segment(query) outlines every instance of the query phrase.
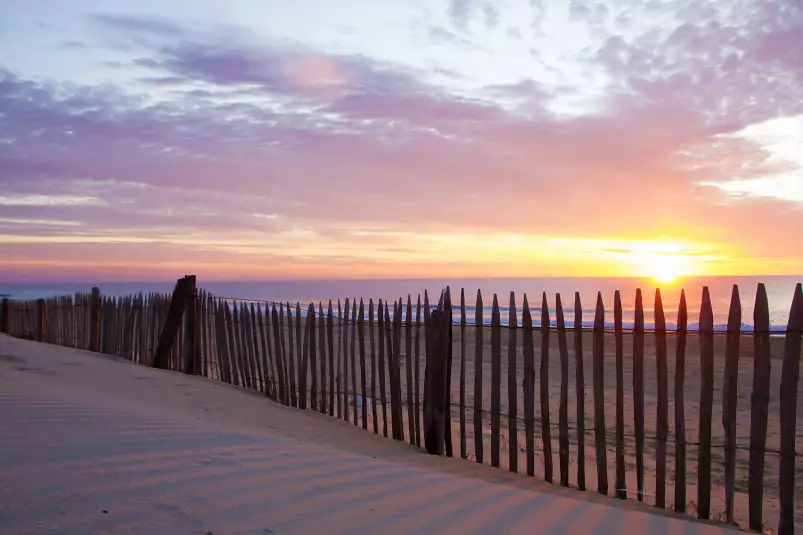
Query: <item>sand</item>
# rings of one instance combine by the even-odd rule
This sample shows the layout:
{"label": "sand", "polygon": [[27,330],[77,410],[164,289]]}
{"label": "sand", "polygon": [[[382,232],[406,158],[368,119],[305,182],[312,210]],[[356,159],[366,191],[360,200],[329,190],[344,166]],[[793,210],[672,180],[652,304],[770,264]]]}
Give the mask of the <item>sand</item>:
{"label": "sand", "polygon": [[652,508],[569,490],[458,459],[435,458],[406,445],[354,429],[351,425],[316,413],[280,406],[257,394],[202,378],[149,369],[102,355],[0,337],[0,525],[10,533],[28,534],[161,533],[181,534],[376,533],[662,533],[695,532],[706,535],[723,532],[722,526],[692,523],[668,512],[657,516]]}
{"label": "sand", "polygon": [[[750,404],[753,375],[753,340],[745,335],[741,339],[738,381],[737,432],[735,519],[742,528],[748,525],[747,487],[750,434]],[[687,448],[687,511],[696,514],[697,448],[699,421],[700,380],[699,335],[690,334],[687,341],[684,399]],[[725,336],[715,336],[715,368],[712,426],[712,487],[711,518],[724,518],[724,434],[721,422]],[[653,336],[647,336],[645,343],[644,376],[645,404],[645,477],[646,502],[653,503],[655,494],[654,459],[657,402],[657,377]],[[624,335],[624,375],[625,455],[628,497],[636,498],[636,491],[633,398],[633,336]],[[614,493],[616,401],[615,339],[613,335],[605,335],[605,389],[604,401],[607,436],[609,494]],[[586,332],[583,343],[585,383],[586,471],[587,488],[596,490],[596,464],[593,440],[593,406],[591,334]],[[776,450],[780,447],[779,392],[783,338],[773,338],[771,345],[772,368],[767,436],[767,448]],[[672,334],[667,339],[669,410],[669,430],[667,450],[667,507],[674,507],[674,441],[675,437],[674,398],[676,338]],[[558,472],[557,442],[560,392],[560,363],[556,336],[550,338],[549,389],[553,460],[556,480]],[[768,452],[765,459],[764,523],[769,527],[777,527],[779,455]],[[569,336],[569,427],[576,428],[576,399],[573,336]],[[473,405],[473,329],[467,329],[466,399],[468,405]],[[490,407],[490,346],[484,348],[483,409]],[[535,410],[536,414],[536,450],[540,445],[540,425],[539,376],[540,352],[536,350]],[[507,413],[507,347],[505,343],[503,350],[501,401],[503,413]],[[576,431],[570,429],[570,483],[576,483]],[[518,415],[523,416],[523,396],[521,392],[523,365],[519,354],[517,370],[518,398]],[[803,444],[803,424],[797,427],[798,450]],[[518,443],[524,448],[523,423],[519,423]],[[453,400],[459,400],[459,380],[453,391]],[[455,359],[459,357],[459,333],[455,332],[457,343]],[[452,378],[459,377],[459,368],[455,365]],[[459,419],[459,409],[453,409],[453,419]],[[507,420],[502,417],[502,430],[507,431]],[[520,456],[519,467],[526,467],[526,461]],[[539,348],[540,336],[536,334],[535,347]],[[543,462],[536,462],[536,477],[541,466]],[[473,432],[468,441],[473,451]],[[803,404],[803,392],[798,397],[799,405]],[[507,455],[502,454],[502,462],[507,465]],[[803,485],[803,479],[798,475],[798,485]],[[803,517],[798,513],[797,522],[803,521]],[[471,422],[471,410],[466,417]],[[486,445],[486,460],[490,448]]]}
{"label": "sand", "polygon": [[[735,522],[745,530],[748,525],[747,485],[749,458],[751,399],[753,375],[753,336],[741,336],[740,347],[736,435],[737,439],[735,497]],[[784,341],[782,337],[771,337],[771,381],[765,464],[763,521],[767,529],[776,529],[778,520],[778,491],[779,455],[772,451],[780,448],[779,392]],[[696,517],[697,450],[699,419],[700,380],[699,334],[689,333],[686,346],[686,371],[684,384],[687,470],[686,511]],[[712,422],[711,517],[724,520],[725,516],[723,427],[721,423],[725,336],[718,333],[715,337],[715,368]],[[654,336],[649,333],[645,339],[644,372],[645,412],[645,502],[654,504],[657,389]],[[635,447],[633,403],[633,336],[623,335],[624,371],[625,452],[627,497],[636,499]],[[615,339],[614,334],[605,334],[604,406],[607,435],[609,495],[614,496],[616,396]],[[596,492],[597,482],[593,427],[592,334],[586,331],[583,338],[585,386],[585,448],[586,488]],[[674,391],[676,359],[676,336],[670,333],[667,338],[668,398],[668,426],[666,508],[674,508],[674,475],[675,408]],[[558,432],[560,389],[560,359],[557,334],[553,332],[550,338],[549,367],[549,390],[554,479],[559,482]],[[475,326],[465,328],[467,445],[469,459],[475,458],[473,429]],[[568,416],[570,431],[570,485],[577,484],[576,411],[575,364],[573,335],[570,331],[567,336],[569,357]],[[483,327],[483,393],[484,463],[490,464],[490,427],[491,364],[490,327]],[[508,468],[508,328],[502,328],[501,404],[501,424],[502,434],[500,458],[502,469]],[[452,409],[454,455],[460,456],[459,420],[461,332],[457,325],[453,330]],[[516,371],[518,430],[516,441],[519,446],[518,471],[526,471],[524,423],[522,329],[517,332],[517,362]],[[540,333],[535,332],[535,418],[536,478],[543,478],[543,456],[541,452],[540,409]],[[403,337],[401,365],[402,397],[406,405],[406,348]],[[420,343],[420,392],[423,397],[424,360],[423,328]],[[803,530],[803,504],[796,500],[796,524]],[[798,451],[803,450],[803,421],[797,427]],[[803,418],[803,392],[798,392],[798,419]],[[803,467],[797,466],[797,490],[803,486]],[[361,390],[358,352],[356,360],[357,392]],[[367,389],[370,396],[370,365],[366,364]],[[370,359],[370,346],[366,334],[366,352]],[[335,346],[339,347],[339,335],[335,333]],[[405,437],[408,432],[405,409]]]}

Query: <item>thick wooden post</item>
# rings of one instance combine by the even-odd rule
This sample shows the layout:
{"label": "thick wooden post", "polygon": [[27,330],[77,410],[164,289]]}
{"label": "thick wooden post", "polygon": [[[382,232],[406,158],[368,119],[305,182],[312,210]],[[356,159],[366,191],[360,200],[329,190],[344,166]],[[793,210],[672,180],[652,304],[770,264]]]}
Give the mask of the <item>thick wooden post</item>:
{"label": "thick wooden post", "polygon": [[698,492],[697,505],[698,517],[702,519],[708,519],[710,514],[711,474],[711,436],[713,393],[714,357],[714,323],[712,306],[708,287],[704,285],[699,322],[700,340],[700,370],[701,380],[700,384],[699,421],[698,481],[697,486]]}
{"label": "thick wooden post", "polygon": [[785,340],[781,375],[780,398],[781,452],[779,482],[780,517],[777,533],[781,535],[793,535],[795,531],[795,498],[796,432],[797,394],[801,353],[801,341],[803,330],[803,286],[797,283],[790,311]]}
{"label": "thick wooden post", "polygon": [[[297,379],[295,360],[295,348],[299,347],[299,370],[300,368],[301,354],[300,350],[301,342],[294,343],[294,337],[300,340],[301,336],[301,329],[294,329],[292,310],[289,303],[286,303],[287,317],[288,347],[289,345],[288,362],[288,367],[285,372],[288,374],[289,396],[291,406],[298,407],[296,377]],[[297,313],[296,324],[300,326],[300,305],[298,305],[299,312]],[[284,341],[284,330],[282,327],[282,341]],[[281,311],[281,304],[280,307],[280,325],[282,320]]]}
{"label": "thick wooden post", "polygon": [[682,289],[678,311],[675,377],[675,512],[686,513],[686,443],[684,387],[685,379],[686,345],[688,314],[685,293]]}
{"label": "thick wooden post", "polygon": [[90,337],[89,350],[97,353],[100,349],[100,319],[101,297],[100,291],[98,287],[93,287],[92,289],[90,305],[90,312],[89,316],[90,320],[90,326],[89,331]]}
{"label": "thick wooden post", "polygon": [[728,319],[728,331],[726,343],[726,351],[725,374],[723,384],[722,411],[722,421],[725,438],[725,483],[726,505],[726,523],[732,523],[734,516],[734,501],[736,466],[736,449],[737,389],[741,318],[742,313],[738,287],[734,284]]}
{"label": "thick wooden post", "polygon": [[431,342],[432,351],[428,351],[425,372],[425,383],[424,402],[425,424],[424,438],[426,450],[429,454],[443,456],[445,451],[445,403],[447,399],[444,390],[446,384],[445,367],[448,356],[448,331],[450,327],[447,313],[442,310],[432,311],[426,335],[432,337]]}
{"label": "thick wooden post", "polygon": [[461,305],[460,326],[460,390],[460,432],[461,458],[465,459],[468,457],[466,439],[466,360],[466,318],[465,291],[461,288],[460,301]]}
{"label": "thick wooden post", "polygon": [[[357,398],[357,393],[358,389],[356,375],[356,354],[357,340],[356,336],[357,330],[357,301],[355,297],[352,301],[352,312],[350,348],[351,349],[350,356],[351,381],[353,393],[352,398],[352,417],[354,426],[358,426],[359,420]],[[398,401],[394,398],[393,387],[394,383],[392,382],[391,396],[392,404],[392,417],[396,417],[396,403],[401,404],[400,392]],[[396,420],[392,418],[394,429],[394,438],[396,438]],[[391,381],[396,379],[391,369]],[[391,331],[388,331],[388,335],[391,336]],[[399,419],[399,427],[402,423]],[[394,356],[394,367],[396,361]],[[387,342],[390,343],[390,337]],[[395,341],[393,346],[395,350]]]}
{"label": "thick wooden post", "polygon": [[625,446],[624,433],[624,365],[623,334],[623,315],[620,291],[616,289],[614,299],[614,323],[615,331],[616,365],[616,439],[615,497],[626,500],[627,496],[625,477],[625,457],[624,450]]}
{"label": "thick wooden post", "polygon": [[188,277],[181,278],[176,283],[168,311],[154,356],[152,367],[162,369],[168,369],[171,352],[173,345],[176,340],[180,327],[181,320],[186,306],[187,296],[186,289],[188,284],[192,284],[191,288],[194,288],[194,283],[195,277],[192,275],[192,280],[188,282]]}
{"label": "thick wooden post", "polygon": [[373,427],[374,434],[379,434],[379,426],[377,402],[376,398],[377,376],[376,343],[376,338],[374,330],[374,307],[373,298],[369,299],[368,325],[371,367],[371,388],[370,393],[372,409]]}
{"label": "thick wooden post", "polygon": [[475,310],[475,353],[474,364],[475,368],[474,385],[474,411],[473,418],[474,422],[475,452],[476,462],[483,465],[483,448],[482,421],[483,363],[484,348],[483,339],[483,304],[481,291],[478,289]]}
{"label": "thick wooden post", "polygon": [[367,391],[366,358],[365,335],[365,309],[363,299],[360,300],[357,329],[358,333],[359,358],[360,362],[360,379],[362,402],[361,410],[362,424],[363,429],[368,430],[368,400],[366,399]]}
{"label": "thick wooden post", "polygon": [[770,329],[769,308],[767,294],[764,284],[760,283],[757,289],[754,312],[754,372],[751,402],[751,424],[749,478],[748,482],[749,500],[749,525],[751,530],[760,532],[763,528],[763,504],[765,453],[767,432],[768,409],[770,396],[771,370],[770,349]]}
{"label": "thick wooden post", "polygon": [[579,490],[586,490],[585,477],[585,394],[583,350],[582,313],[582,306],[579,292],[575,292],[575,300],[574,309],[575,315],[573,327],[574,339],[576,391],[576,423],[577,427],[576,431],[577,441],[577,485]]}
{"label": "thick wooden post", "polygon": [[[346,298],[342,316],[341,313],[340,303],[338,300],[338,308],[340,344],[341,349],[338,362],[338,377],[340,378],[342,386],[342,403],[340,406],[340,417],[346,422],[348,422],[349,405],[348,355],[348,336],[349,298]],[[380,364],[384,366],[384,316],[383,315],[380,324]],[[382,389],[383,411],[386,407],[386,398]],[[384,387],[384,367],[380,370]],[[340,365],[340,354],[342,354],[342,368]]]}
{"label": "thick wooden post", "polygon": [[499,468],[500,464],[499,456],[500,452],[500,428],[501,410],[500,406],[501,396],[501,320],[497,294],[495,294],[493,300],[491,331],[492,363],[491,386],[491,424],[492,428],[491,445],[491,466]]}
{"label": "thick wooden post", "polygon": [[511,290],[509,299],[508,336],[508,445],[509,471],[514,472],[518,472],[518,452],[519,448],[517,438],[518,433],[517,424],[517,400],[516,369],[517,357],[516,353],[517,339],[517,318],[515,300],[515,294]]}
{"label": "thick wooden post", "polygon": [[453,313],[450,289],[448,285],[445,290],[443,309],[447,316],[448,323],[447,332],[447,347],[445,377],[446,382],[444,395],[446,396],[444,417],[445,419],[445,450],[446,456],[453,457],[452,434],[451,407],[451,380],[453,357],[453,335],[452,331]]}
{"label": "thick wooden post", "polygon": [[[318,398],[319,390],[317,360],[317,355],[315,339],[316,335],[316,320],[314,304],[310,303],[307,312],[305,328],[309,330],[309,334],[307,336],[308,340],[304,348],[305,357],[304,366],[304,372],[306,377],[308,369],[311,382],[310,401],[310,409],[314,411],[319,410],[319,403]],[[306,387],[302,395],[306,396]],[[305,379],[305,387],[306,385],[306,378]]]}
{"label": "thick wooden post", "polygon": [[184,362],[183,368],[184,374],[195,375],[199,369],[198,360],[198,337],[197,330],[198,324],[196,312],[197,293],[196,280],[196,275],[189,275],[184,278],[184,289],[183,287],[185,305],[184,308],[184,323],[183,360]]}
{"label": "thick wooden post", "polygon": [[637,288],[635,302],[634,330],[633,345],[633,369],[632,367],[634,421],[637,488],[637,501],[643,501],[644,497],[644,365],[644,343],[645,339],[643,302],[641,290]]}
{"label": "thick wooden post", "polygon": [[377,316],[378,348],[378,358],[377,358],[379,373],[379,386],[383,420],[383,436],[387,438],[388,434],[387,417],[386,375],[385,374],[385,352],[384,331],[385,327],[384,318],[384,305],[382,299],[379,299]]}
{"label": "thick wooden post", "polygon": [[604,307],[601,295],[598,291],[593,336],[593,369],[594,421],[595,452],[597,467],[597,489],[600,494],[606,495],[608,491],[606,434],[604,395]]}
{"label": "thick wooden post", "polygon": [[569,454],[570,456],[568,417],[568,402],[569,358],[564,315],[560,293],[556,294],[556,319],[561,366],[561,386],[559,412],[559,457],[561,476],[561,484],[564,488],[569,486]]}
{"label": "thick wooden post", "polygon": [[36,340],[39,342],[45,342],[45,331],[46,319],[45,308],[45,299],[37,299],[37,321]]}
{"label": "thick wooden post", "polygon": [[[283,353],[283,330],[280,322],[279,315],[275,302],[272,304],[271,319],[273,330],[274,353],[277,370],[278,397],[284,405],[288,404],[287,400],[286,381],[285,363]],[[281,303],[278,309],[281,310]]]}
{"label": "thick wooden post", "polygon": [[544,480],[551,483],[553,478],[553,466],[550,423],[549,394],[549,333],[550,325],[549,308],[545,291],[542,295],[542,310],[540,331],[541,337],[541,342],[540,346],[541,352],[539,376],[540,376],[540,386],[539,390],[540,398],[541,422],[541,432],[544,468]]}
{"label": "thick wooden post", "polygon": [[657,391],[656,430],[656,479],[655,502],[656,507],[665,508],[666,484],[666,453],[668,430],[668,401],[667,358],[667,341],[665,319],[660,291],[656,288],[654,313],[655,323],[656,363]]}
{"label": "thick wooden post", "polygon": [[404,317],[405,333],[405,341],[406,357],[405,361],[407,388],[408,430],[408,436],[411,446],[416,444],[415,437],[416,433],[415,422],[415,410],[413,380],[412,355],[413,351],[412,344],[412,305],[411,294],[408,295],[405,318]]}
{"label": "thick wooden post", "polygon": [[332,301],[329,299],[327,314],[327,335],[328,347],[329,369],[329,391],[328,410],[329,416],[334,416],[335,398],[335,371],[334,354],[335,350],[334,345],[334,334],[333,311]]}
{"label": "thick wooden post", "polygon": [[318,331],[320,359],[320,388],[321,392],[320,413],[327,414],[327,404],[328,400],[327,393],[327,380],[326,325],[326,317],[324,314],[321,301],[319,302],[318,313],[319,321],[317,322],[318,326]]}
{"label": "thick wooden post", "polygon": [[[403,415],[402,409],[401,390],[400,374],[401,374],[399,357],[400,353],[401,323],[401,299],[394,304],[394,313],[392,326],[392,330],[388,332],[388,344],[392,344],[392,351],[391,396],[392,420],[395,440],[404,441]],[[386,323],[390,323],[389,318],[386,314]]]}
{"label": "thick wooden post", "polygon": [[417,298],[415,326],[415,365],[414,372],[415,390],[414,394],[415,398],[415,420],[416,446],[421,448],[421,436],[420,415],[421,411],[420,402],[420,338],[421,316],[421,297],[419,293]]}
{"label": "thick wooden post", "polygon": [[7,334],[9,333],[10,317],[10,307],[8,298],[2,298],[2,307],[0,310],[0,332]]}
{"label": "thick wooden post", "polygon": [[528,299],[525,292],[523,299],[522,323],[523,337],[523,392],[524,410],[527,474],[533,478],[535,474],[534,439],[534,384],[535,380],[533,330],[533,324]]}

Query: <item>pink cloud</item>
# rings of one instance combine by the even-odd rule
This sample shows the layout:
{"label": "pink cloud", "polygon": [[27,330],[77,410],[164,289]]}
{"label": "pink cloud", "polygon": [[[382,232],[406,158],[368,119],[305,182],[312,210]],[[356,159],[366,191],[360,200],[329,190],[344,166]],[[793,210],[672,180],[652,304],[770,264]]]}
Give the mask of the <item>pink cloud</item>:
{"label": "pink cloud", "polygon": [[[115,87],[66,87],[0,70],[0,132],[13,142],[0,144],[1,185],[6,195],[94,196],[104,202],[89,206],[0,206],[0,218],[79,220],[95,238],[134,229],[153,236],[227,231],[263,233],[268,238],[301,229],[335,242],[350,243],[345,227],[380,228],[414,233],[500,231],[539,235],[620,236],[665,233],[730,244],[747,255],[799,259],[803,237],[794,231],[801,212],[799,204],[780,200],[734,199],[698,183],[729,180],[748,163],[760,162],[764,155],[755,143],[720,143],[715,137],[779,115],[803,112],[797,93],[803,85],[799,55],[788,48],[795,17],[765,18],[761,29],[747,37],[708,22],[684,25],[659,42],[637,43],[611,37],[596,58],[615,76],[604,112],[572,118],[556,117],[547,105],[555,89],[530,81],[485,87],[485,97],[458,95],[432,83],[417,71],[359,56],[336,55],[301,47],[208,42],[166,20],[154,25],[128,18],[103,21],[122,31],[148,34],[149,49],[136,65],[152,72],[148,88],[170,89],[172,97],[146,104]],[[81,257],[112,258],[108,244],[94,243],[72,248],[54,243],[10,245],[11,257],[40,263],[48,259],[77,260],[68,251],[82,251]],[[169,240],[150,246],[162,257],[210,262],[220,253]],[[37,237],[75,234],[75,229],[0,224],[0,234]],[[150,259],[136,243],[114,246],[130,261]],[[473,9],[458,1],[453,10],[457,27]],[[698,2],[690,10],[708,18],[711,14]],[[744,51],[738,60],[725,51],[735,46]],[[293,265],[285,257],[275,265]]]}

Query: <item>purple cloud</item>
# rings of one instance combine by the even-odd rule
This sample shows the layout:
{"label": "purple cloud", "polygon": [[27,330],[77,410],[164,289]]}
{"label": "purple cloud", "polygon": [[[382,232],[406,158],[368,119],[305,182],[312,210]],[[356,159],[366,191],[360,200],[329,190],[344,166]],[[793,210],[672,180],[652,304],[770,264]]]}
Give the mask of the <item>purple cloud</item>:
{"label": "purple cloud", "polygon": [[[41,221],[24,230],[30,236],[74,235],[72,226],[55,229],[41,220],[77,221],[103,239],[103,233],[163,236],[167,244],[182,230],[212,234],[222,229],[275,236],[300,229],[337,240],[349,226],[428,232],[471,232],[483,230],[554,235],[627,235],[641,228],[680,230],[704,239],[741,243],[757,254],[774,254],[790,246],[803,246],[800,236],[777,237],[776,228],[790,227],[799,215],[799,208],[771,199],[731,205],[718,192],[697,183],[728,180],[732,171],[769,158],[759,147],[721,140],[715,157],[722,167],[701,166],[712,149],[712,138],[779,115],[802,113],[799,52],[789,49],[799,11],[761,12],[761,29],[741,32],[721,24],[704,2],[687,2],[684,13],[698,18],[668,34],[608,38],[594,57],[612,77],[603,111],[571,117],[557,116],[548,104],[562,89],[530,79],[487,85],[469,96],[439,84],[416,69],[358,55],[324,53],[306,46],[232,41],[223,44],[168,20],[98,16],[99,23],[135,38],[140,55],[129,64],[150,74],[137,79],[148,91],[143,97],[113,86],[70,86],[0,70],[0,183],[5,195],[89,196],[103,201],[85,206],[0,204],[0,233],[15,231],[24,219]],[[608,15],[598,2],[575,4],[574,17],[603,20]],[[465,25],[469,2],[454,2],[450,14]],[[35,245],[16,245],[18,255],[34,255]]]}
{"label": "purple cloud", "polygon": [[139,34],[151,34],[157,36],[179,36],[185,34],[185,28],[165,18],[125,15],[96,14],[91,17],[100,25],[111,27],[121,31]]}

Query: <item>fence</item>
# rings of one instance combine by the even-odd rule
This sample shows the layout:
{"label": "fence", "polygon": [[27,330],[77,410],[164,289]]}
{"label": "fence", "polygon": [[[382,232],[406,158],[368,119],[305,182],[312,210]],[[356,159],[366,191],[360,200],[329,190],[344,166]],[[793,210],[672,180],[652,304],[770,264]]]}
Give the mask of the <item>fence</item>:
{"label": "fence", "polygon": [[[149,294],[114,298],[92,293],[33,301],[4,301],[0,328],[11,335],[116,355],[139,363],[197,374],[257,391],[282,404],[322,412],[368,430],[452,457],[459,442],[459,456],[486,463],[515,472],[523,465],[527,474],[585,491],[596,479],[596,492],[621,498],[632,498],[676,511],[731,522],[745,518],[752,531],[778,524],[778,533],[790,534],[800,520],[796,481],[797,414],[799,366],[803,328],[803,289],[797,284],[785,334],[771,333],[766,291],[759,285],[755,304],[753,333],[741,334],[742,310],[737,286],[733,288],[727,332],[715,332],[710,297],[704,288],[698,331],[686,330],[690,318],[683,293],[678,309],[677,329],[667,330],[660,291],[654,299],[655,329],[645,330],[643,296],[637,291],[634,328],[622,328],[622,302],[617,291],[613,306],[614,328],[605,328],[603,297],[597,295],[594,329],[568,329],[560,294],[555,297],[553,319],[544,294],[537,322],[525,295],[520,310],[511,292],[505,326],[497,297],[493,297],[490,326],[483,322],[483,297],[478,291],[475,324],[467,323],[465,295],[455,307],[448,287],[441,294],[437,307],[428,297],[393,302],[353,300],[303,308],[298,304],[228,299],[196,290],[194,276],[179,280],[173,295]],[[574,295],[575,325],[582,325],[580,296]],[[719,512],[711,499],[724,502]]]}

